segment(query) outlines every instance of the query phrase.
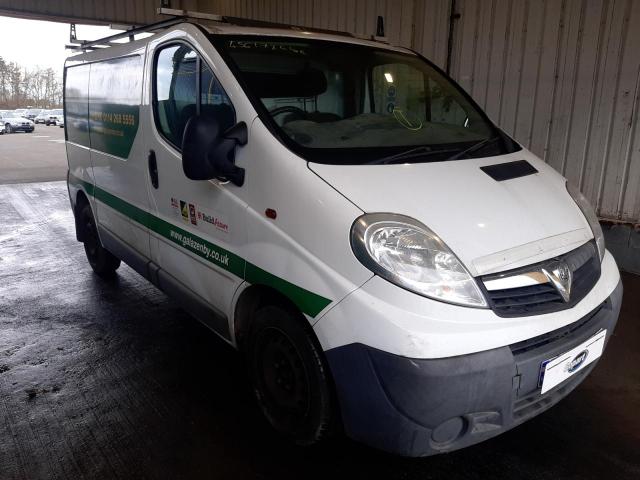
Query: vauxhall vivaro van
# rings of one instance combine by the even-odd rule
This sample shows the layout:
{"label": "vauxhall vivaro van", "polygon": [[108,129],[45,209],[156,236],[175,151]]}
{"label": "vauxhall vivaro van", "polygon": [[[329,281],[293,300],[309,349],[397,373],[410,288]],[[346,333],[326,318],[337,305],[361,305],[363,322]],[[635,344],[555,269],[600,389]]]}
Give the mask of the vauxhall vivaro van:
{"label": "vauxhall vivaro van", "polygon": [[79,241],[83,242],[90,265],[99,276],[112,276],[122,260],[181,303],[191,313],[245,355],[250,380],[262,411],[275,429],[300,444],[313,444],[337,431],[372,446],[402,455],[419,456],[454,450],[493,437],[546,410],[574,389],[594,367],[615,327],[623,294],[618,269],[604,242],[598,220],[584,196],[555,171],[500,130],[461,88],[430,62],[410,50],[349,36],[294,29],[261,28],[183,19],[141,40],[71,56],[65,66],[65,133],[69,167],[68,186]]}

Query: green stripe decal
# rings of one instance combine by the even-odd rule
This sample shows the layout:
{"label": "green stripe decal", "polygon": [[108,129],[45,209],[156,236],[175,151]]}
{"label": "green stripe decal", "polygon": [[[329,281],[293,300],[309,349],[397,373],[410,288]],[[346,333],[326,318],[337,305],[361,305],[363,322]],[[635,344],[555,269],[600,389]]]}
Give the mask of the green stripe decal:
{"label": "green stripe decal", "polygon": [[287,297],[303,312],[313,317],[319,314],[332,301],[287,281],[262,269],[239,256],[181,228],[137,207],[106,191],[74,176],[69,174],[69,180],[72,184],[84,187],[86,193],[131,219],[172,242],[209,262],[228,271],[252,284],[260,284],[272,287]]}

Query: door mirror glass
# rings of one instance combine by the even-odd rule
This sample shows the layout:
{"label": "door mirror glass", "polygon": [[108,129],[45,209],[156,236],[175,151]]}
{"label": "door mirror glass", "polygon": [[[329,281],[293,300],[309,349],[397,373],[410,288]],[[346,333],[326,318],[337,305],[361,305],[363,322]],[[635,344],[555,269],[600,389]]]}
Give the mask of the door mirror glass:
{"label": "door mirror glass", "polygon": [[235,165],[235,151],[237,145],[243,145],[247,144],[248,130],[245,122],[240,122],[224,131],[217,115],[203,114],[190,117],[186,124],[182,143],[182,156],[183,170],[187,178],[194,180],[209,180],[214,178],[225,181],[230,181],[240,187],[244,182],[244,169]]}

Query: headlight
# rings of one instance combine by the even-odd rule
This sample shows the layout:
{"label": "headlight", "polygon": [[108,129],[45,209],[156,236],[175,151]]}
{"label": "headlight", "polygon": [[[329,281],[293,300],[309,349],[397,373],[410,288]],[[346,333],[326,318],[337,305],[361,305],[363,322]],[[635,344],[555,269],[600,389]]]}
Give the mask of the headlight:
{"label": "headlight", "polygon": [[475,307],[487,307],[487,303],[476,282],[455,255],[437,235],[425,226],[415,220],[405,216],[393,214],[365,214],[354,223],[351,234],[351,244],[356,257],[370,270],[389,281],[403,288],[427,297],[446,302]]}
{"label": "headlight", "polygon": [[582,212],[590,226],[596,242],[601,262],[605,252],[605,245],[603,233],[598,219],[593,208],[586,197],[579,190],[568,182],[566,184],[568,192]]}

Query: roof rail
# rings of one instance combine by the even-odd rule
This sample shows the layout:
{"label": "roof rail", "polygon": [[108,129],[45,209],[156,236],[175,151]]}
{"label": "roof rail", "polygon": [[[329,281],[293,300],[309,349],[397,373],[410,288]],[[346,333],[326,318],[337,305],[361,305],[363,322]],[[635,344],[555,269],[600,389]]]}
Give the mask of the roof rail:
{"label": "roof rail", "polygon": [[88,41],[77,40],[75,36],[75,25],[71,24],[70,43],[65,48],[73,50],[94,50],[103,47],[118,45],[115,41],[127,37],[132,41],[137,34],[151,32],[167,28],[190,19],[197,19],[230,24],[240,26],[264,28],[275,28],[345,36],[352,37],[359,37],[348,32],[293,25],[236,17],[192,11],[166,8],[157,8],[157,14],[171,16],[171,18],[146,25],[133,27],[120,33],[94,40]]}
{"label": "roof rail", "polygon": [[165,8],[158,8],[157,13],[161,15],[169,15],[189,19],[189,18],[196,19],[209,20],[239,26],[265,28],[276,28],[329,34],[353,37],[351,33],[335,30],[321,29],[317,28],[294,25],[244,18],[240,17],[226,16],[193,11]]}
{"label": "roof rail", "polygon": [[184,18],[190,18],[217,21],[223,22],[225,17],[221,15],[201,12],[185,10],[166,8],[157,8],[157,14],[161,15],[165,15]]}

